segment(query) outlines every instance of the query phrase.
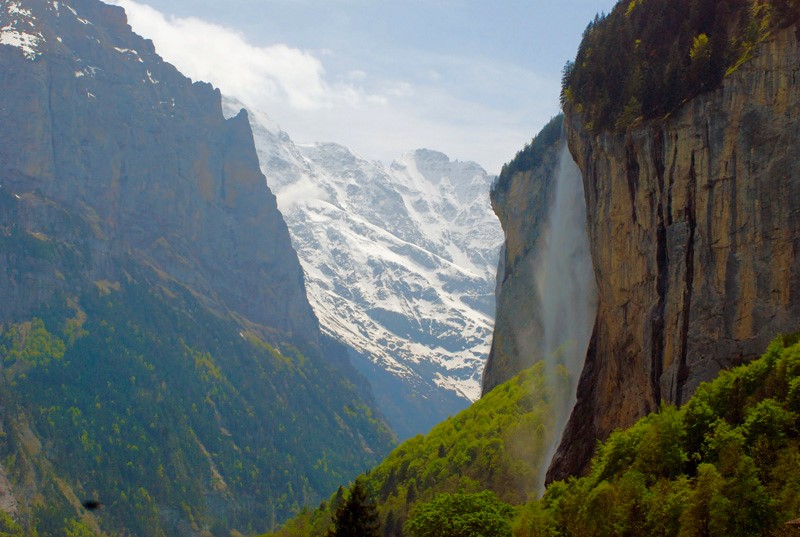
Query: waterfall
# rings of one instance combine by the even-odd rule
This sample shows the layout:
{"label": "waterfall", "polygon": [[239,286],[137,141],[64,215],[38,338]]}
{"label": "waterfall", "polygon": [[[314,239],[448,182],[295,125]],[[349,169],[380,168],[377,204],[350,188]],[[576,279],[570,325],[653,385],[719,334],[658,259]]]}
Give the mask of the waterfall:
{"label": "waterfall", "polygon": [[548,225],[540,246],[534,278],[539,301],[540,316],[542,324],[542,339],[540,347],[545,362],[549,385],[553,394],[554,423],[555,428],[542,465],[540,480],[542,491],[547,466],[554,455],[575,402],[577,385],[583,366],[596,314],[596,289],[588,243],[586,209],[581,173],[564,143],[560,156],[553,200],[548,217]]}

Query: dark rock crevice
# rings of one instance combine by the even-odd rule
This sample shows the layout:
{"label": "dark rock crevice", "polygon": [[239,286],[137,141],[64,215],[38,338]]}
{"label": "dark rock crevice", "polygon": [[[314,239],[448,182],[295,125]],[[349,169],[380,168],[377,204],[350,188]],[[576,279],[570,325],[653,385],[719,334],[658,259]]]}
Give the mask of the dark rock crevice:
{"label": "dark rock crevice", "polygon": [[636,194],[639,183],[639,177],[640,169],[636,154],[635,148],[632,140],[629,136],[625,146],[626,156],[626,175],[629,197],[630,195],[631,214],[632,222],[637,223]]}
{"label": "dark rock crevice", "polygon": [[696,221],[696,205],[697,175],[695,169],[695,155],[693,151],[691,158],[689,177],[687,188],[687,200],[686,213],[689,229],[685,258],[685,276],[683,292],[683,310],[681,316],[681,333],[680,337],[681,345],[678,368],[677,381],[675,396],[675,404],[680,406],[683,402],[684,394],[684,386],[690,374],[687,364],[687,358],[689,343],[688,338],[691,317],[693,292]]}
{"label": "dark rock crevice", "polygon": [[664,318],[669,277],[669,265],[667,241],[667,216],[664,209],[664,175],[665,167],[663,163],[663,141],[660,128],[653,131],[652,152],[652,159],[656,176],[657,190],[656,194],[657,204],[655,212],[656,220],[656,284],[657,302],[652,311],[650,322],[651,339],[650,344],[650,378],[653,402],[657,405],[661,400],[661,381],[664,359]]}

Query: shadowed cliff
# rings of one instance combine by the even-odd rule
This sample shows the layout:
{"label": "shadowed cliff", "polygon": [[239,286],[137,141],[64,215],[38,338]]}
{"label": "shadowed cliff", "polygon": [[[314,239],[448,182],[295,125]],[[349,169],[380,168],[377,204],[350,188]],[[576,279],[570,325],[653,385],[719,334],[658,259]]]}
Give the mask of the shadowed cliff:
{"label": "shadowed cliff", "polygon": [[[206,84],[189,80],[155,54],[152,43],[132,33],[122,9],[91,0],[0,2],[0,312],[0,494],[6,512],[30,535],[227,535],[268,530],[302,505],[319,502],[339,484],[377,461],[395,442],[379,415],[364,380],[351,368],[345,350],[320,341],[319,326],[306,298],[303,275],[285,224],[259,166],[247,115],[224,119],[218,91]],[[103,509],[86,510],[86,502],[102,503]]]}

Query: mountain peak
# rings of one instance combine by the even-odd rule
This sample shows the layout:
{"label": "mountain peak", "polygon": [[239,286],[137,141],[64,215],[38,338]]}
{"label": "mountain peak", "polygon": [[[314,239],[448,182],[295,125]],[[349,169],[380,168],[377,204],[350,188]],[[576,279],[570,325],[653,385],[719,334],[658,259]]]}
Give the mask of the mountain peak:
{"label": "mountain peak", "polygon": [[418,161],[444,162],[449,163],[450,159],[447,155],[441,152],[424,148],[416,149],[413,154],[415,159]]}
{"label": "mountain peak", "polygon": [[141,62],[141,57],[156,54],[152,42],[132,33],[124,10],[120,7],[97,2],[75,2],[71,0],[43,0],[22,2],[18,0],[0,0],[0,44],[19,48],[26,59],[33,61],[45,53],[56,53],[77,58],[89,49],[112,44],[120,54],[129,54]]}
{"label": "mountain peak", "polygon": [[259,136],[258,116],[251,115],[262,168],[278,199],[306,274],[309,295],[324,332],[352,348],[355,362],[367,373],[384,411],[401,437],[412,436],[460,409],[479,396],[480,377],[492,324],[495,274],[502,232],[487,198],[491,179],[476,163],[453,162],[442,152],[422,148],[401,156],[389,166],[362,158],[344,146],[333,143],[299,144],[273,136]]}
{"label": "mountain peak", "polygon": [[414,152],[405,154],[391,164],[390,169],[397,176],[399,183],[409,190],[424,193],[425,197],[431,199],[440,199],[451,198],[452,205],[464,205],[480,199],[489,198],[486,194],[493,179],[480,165],[471,161],[453,161],[444,153],[428,149],[418,149]]}

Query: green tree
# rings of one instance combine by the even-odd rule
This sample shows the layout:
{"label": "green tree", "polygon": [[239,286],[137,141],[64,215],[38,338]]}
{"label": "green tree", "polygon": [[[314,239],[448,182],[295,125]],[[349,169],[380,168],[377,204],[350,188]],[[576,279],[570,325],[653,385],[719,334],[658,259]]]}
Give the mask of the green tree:
{"label": "green tree", "polygon": [[514,515],[514,509],[503,502],[490,490],[478,493],[466,494],[462,493],[437,495],[431,502],[417,504],[405,525],[405,530],[409,537],[512,537],[511,520]]}
{"label": "green tree", "polygon": [[371,501],[363,480],[359,477],[352,485],[346,498],[337,509],[333,517],[333,528],[327,532],[327,537],[380,537],[380,527],[376,505]]}
{"label": "green tree", "polygon": [[558,534],[553,514],[545,508],[542,501],[538,500],[524,505],[520,509],[513,525],[513,533],[514,537],[553,537]]}
{"label": "green tree", "polygon": [[670,479],[680,475],[688,458],[683,446],[686,434],[681,415],[676,407],[664,405],[659,412],[651,415],[646,421],[648,426],[642,435],[637,448],[637,453],[633,467],[653,478],[665,477]]}
{"label": "green tree", "polygon": [[22,537],[24,534],[23,529],[6,513],[0,510],[0,537]]}
{"label": "green tree", "polygon": [[677,535],[680,528],[680,519],[687,506],[690,489],[689,479],[685,476],[680,476],[672,481],[663,478],[652,487],[651,492],[646,498],[646,527],[644,533],[653,537],[664,537]]}
{"label": "green tree", "polygon": [[695,481],[695,487],[688,499],[688,505],[682,516],[681,523],[680,537],[710,537],[716,535],[725,535],[727,523],[725,514],[728,510],[730,502],[723,496],[724,479],[712,464],[701,464],[698,468],[698,475]]}

